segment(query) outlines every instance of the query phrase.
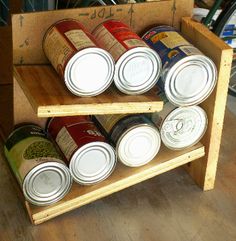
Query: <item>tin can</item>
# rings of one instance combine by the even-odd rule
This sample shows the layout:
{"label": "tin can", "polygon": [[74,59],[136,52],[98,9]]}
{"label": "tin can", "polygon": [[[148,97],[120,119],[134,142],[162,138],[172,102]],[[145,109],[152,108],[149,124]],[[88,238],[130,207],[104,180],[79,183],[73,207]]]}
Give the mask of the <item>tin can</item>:
{"label": "tin can", "polygon": [[73,179],[78,183],[85,185],[94,184],[99,182],[107,178],[113,171],[115,167],[116,163],[116,157],[114,148],[109,144],[107,142],[105,137],[101,133],[93,122],[89,116],[75,116],[73,117],[57,117],[50,120],[47,128],[49,133],[56,142],[65,156],[68,162],[69,168],[71,172]]}
{"label": "tin can", "polygon": [[161,61],[159,55],[153,50],[135,33],[125,24],[117,20],[107,20],[96,27],[92,32],[96,39],[98,43],[112,55],[116,63],[115,68],[114,82],[117,88],[123,93],[132,95],[145,93],[153,87],[156,83],[160,75],[161,69]]}
{"label": "tin can", "polygon": [[105,50],[99,47],[93,36],[87,31],[83,25],[76,20],[72,19],[64,19],[53,24],[47,31],[44,36],[43,43],[43,49],[45,54],[57,72],[65,82],[68,89],[74,94],[78,96],[95,96],[105,91],[109,87],[113,80],[114,72],[114,61],[111,55]]}
{"label": "tin can", "polygon": [[217,71],[214,62],[186,40],[172,27],[168,26],[158,26],[151,29],[143,35],[142,39],[160,55],[163,65],[163,69],[160,81],[158,81],[158,85],[165,93],[169,101],[176,106],[182,106],[197,105],[206,99],[214,89],[216,82]]}
{"label": "tin can", "polygon": [[134,167],[145,165],[149,162],[156,156],[159,151],[161,143],[160,135],[158,130],[152,122],[146,116],[138,114],[140,115],[98,115],[94,116],[95,120],[102,129],[107,133],[110,138],[110,140],[116,147],[116,151],[118,158],[121,162],[127,166]]}
{"label": "tin can", "polygon": [[56,202],[63,198],[70,190],[72,183],[72,179],[69,170],[64,162],[62,157],[59,151],[48,137],[42,128],[33,124],[27,124],[15,129],[9,136],[4,147],[5,155],[15,176],[23,191],[25,198],[32,204],[40,206],[45,206]]}
{"label": "tin can", "polygon": [[161,139],[165,146],[169,148],[169,149],[178,150],[184,149],[194,145],[202,138],[206,131],[208,122],[206,112],[202,108],[198,106],[178,107],[175,106],[169,102],[166,102],[162,111],[157,113],[151,114],[151,119],[156,125],[160,131]]}

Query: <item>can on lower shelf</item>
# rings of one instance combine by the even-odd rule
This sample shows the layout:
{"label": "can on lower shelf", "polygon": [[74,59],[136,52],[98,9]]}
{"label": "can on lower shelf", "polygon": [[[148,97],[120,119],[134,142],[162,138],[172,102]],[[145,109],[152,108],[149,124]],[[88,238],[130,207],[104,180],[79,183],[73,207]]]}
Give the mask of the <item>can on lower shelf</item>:
{"label": "can on lower shelf", "polygon": [[72,183],[72,179],[68,168],[64,162],[59,150],[55,147],[53,143],[47,136],[44,130],[39,126],[32,124],[27,124],[16,129],[10,134],[5,143],[4,149],[6,157],[15,176],[23,191],[25,198],[32,204],[40,206],[45,206],[56,202],[63,198],[70,190]]}
{"label": "can on lower shelf", "polygon": [[175,106],[169,102],[166,102],[162,111],[151,115],[151,119],[156,125],[160,131],[162,141],[167,148],[174,150],[179,150],[187,148],[192,146],[196,144],[202,138],[206,131],[208,122],[206,112],[202,108],[198,106],[178,107]]}
{"label": "can on lower shelf", "polygon": [[48,124],[47,129],[49,133],[56,142],[65,156],[68,161],[69,167],[73,178],[76,182],[84,185],[88,185],[97,183],[105,179],[110,176],[114,169],[116,164],[116,157],[114,148],[107,142],[105,137],[101,133],[96,126],[89,116],[76,116],[72,117],[56,117],[51,119]]}
{"label": "can on lower shelf", "polygon": [[117,20],[107,20],[96,27],[92,32],[98,43],[112,55],[116,63],[115,68],[114,82],[117,88],[123,93],[132,95],[145,93],[149,90],[155,85],[159,78],[161,70],[161,61],[159,55],[153,50],[135,33],[125,24]]}
{"label": "can on lower shelf", "polygon": [[210,95],[214,88],[216,83],[217,71],[214,62],[186,40],[171,26],[158,26],[151,29],[143,35],[142,39],[161,56],[163,67],[162,76],[158,82],[158,86],[162,89],[170,102],[177,106],[183,106],[196,105],[202,102]]}
{"label": "can on lower shelf", "polygon": [[105,91],[110,86],[113,81],[114,71],[115,65],[112,56],[105,50],[99,47],[95,39],[85,28],[81,23],[74,19],[64,19],[53,24],[47,31],[44,36],[43,43],[43,49],[45,54],[57,72],[64,81],[68,89],[74,94],[78,96],[95,96]]}
{"label": "can on lower shelf", "polygon": [[93,117],[95,122],[99,125],[101,129],[105,131],[109,137],[111,142],[116,146],[116,152],[119,160],[124,164],[131,167],[136,167],[144,165],[151,161],[155,157],[159,151],[161,143],[160,135],[158,130],[152,122],[152,121],[143,115],[97,115]]}

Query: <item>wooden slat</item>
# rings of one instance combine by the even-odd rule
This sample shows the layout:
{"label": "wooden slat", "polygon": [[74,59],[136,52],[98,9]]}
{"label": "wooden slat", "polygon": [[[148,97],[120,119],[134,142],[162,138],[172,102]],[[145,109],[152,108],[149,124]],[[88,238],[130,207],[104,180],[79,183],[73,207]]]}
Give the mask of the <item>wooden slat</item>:
{"label": "wooden slat", "polygon": [[113,174],[109,178],[98,184],[89,186],[84,186],[74,183],[70,192],[64,199],[57,203],[53,205],[46,207],[39,207],[26,203],[27,210],[34,224],[38,224],[48,220],[52,218],[89,203],[123,189],[138,183],[175,168],[179,166],[183,165],[203,156],[205,154],[203,146],[199,143],[196,145],[188,149],[181,151],[172,151],[162,146],[160,153],[149,163],[141,167],[137,168],[130,168],[118,163]]}
{"label": "wooden slat", "polygon": [[69,92],[63,82],[58,76],[51,66],[43,66],[39,65],[37,66],[19,66],[15,68],[15,76],[19,84],[23,90],[38,117],[63,116],[97,114],[135,113],[139,113],[160,111],[163,107],[163,103],[156,95],[157,90],[154,88],[150,91],[142,95],[133,96],[124,94],[120,92],[113,86],[103,93],[95,97],[78,97]]}
{"label": "wooden slat", "polygon": [[192,176],[200,186],[202,186],[204,190],[209,190],[214,187],[217,165],[219,154],[224,117],[227,95],[229,78],[230,74],[233,50],[205,27],[199,23],[190,20],[190,18],[184,18],[182,25],[182,33],[196,46],[205,54],[211,58],[216,64],[218,71],[218,80],[214,91],[208,99],[201,105],[207,113],[209,122],[207,131],[202,141],[202,142],[206,148],[206,157],[195,162],[189,167],[187,169]]}
{"label": "wooden slat", "polygon": [[193,1],[179,0],[165,0],[165,1],[135,4],[129,4],[110,6],[104,6],[53,11],[47,12],[38,12],[23,14],[19,14],[13,15],[12,21],[13,31],[13,54],[14,64],[43,64],[48,62],[42,50],[42,40],[45,33],[48,28],[57,21],[66,18],[74,18],[79,20],[90,31],[96,27],[100,23],[108,19],[119,19],[131,26],[134,31],[138,33],[142,32],[151,25],[164,24],[172,25],[179,27],[181,17],[191,15],[193,5]]}

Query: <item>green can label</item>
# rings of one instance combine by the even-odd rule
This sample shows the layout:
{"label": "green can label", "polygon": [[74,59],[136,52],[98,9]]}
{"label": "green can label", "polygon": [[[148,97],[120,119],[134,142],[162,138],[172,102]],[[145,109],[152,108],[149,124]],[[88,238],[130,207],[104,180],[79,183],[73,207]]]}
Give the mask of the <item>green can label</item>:
{"label": "green can label", "polygon": [[54,145],[48,137],[44,130],[40,127],[35,125],[25,125],[15,130],[8,138],[5,144],[4,149],[6,157],[20,185],[22,186],[23,181],[28,172],[38,165],[45,162],[52,161],[63,163],[63,159],[61,155]]}

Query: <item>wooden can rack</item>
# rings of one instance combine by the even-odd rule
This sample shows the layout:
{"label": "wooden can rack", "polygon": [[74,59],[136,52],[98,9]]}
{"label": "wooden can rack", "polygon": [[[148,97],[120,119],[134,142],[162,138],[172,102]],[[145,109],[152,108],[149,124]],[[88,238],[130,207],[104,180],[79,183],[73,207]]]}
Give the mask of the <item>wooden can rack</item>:
{"label": "wooden can rack", "polygon": [[49,26],[58,20],[65,18],[75,18],[82,22],[89,30],[106,19],[112,18],[119,19],[130,25],[133,30],[139,34],[154,25],[167,24],[179,28],[181,22],[181,32],[187,39],[215,62],[218,70],[218,79],[216,87],[210,97],[201,104],[207,113],[209,122],[207,131],[201,143],[183,151],[172,151],[162,146],[160,153],[153,161],[143,167],[135,168],[126,167],[119,163],[113,174],[107,180],[92,186],[81,186],[74,183],[71,192],[62,200],[55,204],[45,207],[37,207],[25,201],[26,207],[32,223],[38,224],[64,213],[133,185],[180,166],[184,166],[199,186],[204,190],[209,190],[214,187],[224,116],[230,70],[233,50],[207,29],[199,23],[192,21],[189,16],[191,16],[193,1],[185,0],[166,0],[156,2],[76,9],[13,15],[12,22],[13,73],[6,83],[1,83],[0,93],[2,97],[0,101],[0,107],[4,115],[0,117],[1,130],[4,136],[10,132],[15,124],[23,122],[32,122],[37,123],[44,127],[47,117],[92,114],[144,113],[160,111],[164,105],[155,94],[155,88],[143,95],[133,96],[124,95],[112,87],[99,96],[90,98],[80,98],[72,95],[66,88],[46,59],[41,46],[43,35]]}

